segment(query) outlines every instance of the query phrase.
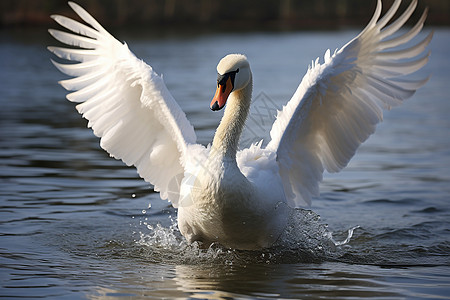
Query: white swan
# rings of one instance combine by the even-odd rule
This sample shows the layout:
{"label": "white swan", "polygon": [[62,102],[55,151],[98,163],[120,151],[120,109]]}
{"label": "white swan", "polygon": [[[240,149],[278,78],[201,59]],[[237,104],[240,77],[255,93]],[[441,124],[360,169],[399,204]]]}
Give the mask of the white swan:
{"label": "white swan", "polygon": [[66,95],[70,101],[80,103],[75,107],[87,119],[95,134],[101,138],[101,147],[114,157],[136,167],[140,176],[154,185],[155,190],[160,192],[161,198],[170,200],[178,210],[178,227],[189,242],[200,241],[206,244],[217,242],[227,247],[243,249],[256,249],[272,246],[285,227],[291,209],[304,203],[309,204],[312,196],[318,194],[318,186],[324,171],[337,172],[346,166],[360,144],[374,132],[376,124],[382,120],[383,109],[399,105],[428,80],[414,80],[403,77],[420,69],[427,63],[429,54],[425,50],[432,37],[432,33],[414,44],[403,46],[420,32],[427,15],[427,9],[414,27],[394,36],[409,18],[417,6],[417,0],[413,0],[406,10],[387,27],[402,1],[396,0],[387,13],[380,19],[382,0],[378,0],[375,14],[365,29],[356,37],[331,55],[329,49],[325,54],[324,63],[313,62],[290,101],[278,114],[270,133],[271,139],[266,148],[257,143],[245,150],[238,150],[238,141],[248,113],[252,91],[252,75],[247,57],[237,54],[226,55],[218,64],[217,90],[210,108],[216,111],[226,106],[223,118],[215,134],[212,146],[205,147],[197,144],[194,129],[167,89],[161,77],[142,61],[136,58],[126,45],[119,42],[77,4],[69,2],[70,6],[89,26],[62,16],[51,16],[61,25],[76,34],[53,30],[48,31],[59,41],[75,47],[75,49],[52,47],[47,48],[60,58],[81,62],[76,64],[64,64],[53,62],[58,69],[75,78],[59,82],[65,89],[76,91]]}

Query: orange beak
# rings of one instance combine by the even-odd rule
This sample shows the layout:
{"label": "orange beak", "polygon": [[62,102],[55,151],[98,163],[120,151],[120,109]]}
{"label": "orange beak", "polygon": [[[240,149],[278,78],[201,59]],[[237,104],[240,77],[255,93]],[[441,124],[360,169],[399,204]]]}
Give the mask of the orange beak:
{"label": "orange beak", "polygon": [[210,106],[211,110],[216,111],[222,109],[225,105],[228,97],[233,89],[233,86],[231,78],[229,77],[224,85],[218,84],[214,97],[211,102]]}

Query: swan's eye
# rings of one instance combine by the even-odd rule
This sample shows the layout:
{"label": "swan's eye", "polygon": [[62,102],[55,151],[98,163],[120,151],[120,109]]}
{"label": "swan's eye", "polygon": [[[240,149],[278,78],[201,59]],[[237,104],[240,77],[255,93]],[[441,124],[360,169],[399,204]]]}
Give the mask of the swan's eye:
{"label": "swan's eye", "polygon": [[231,78],[231,83],[234,88],[234,83],[236,74],[239,72],[239,68],[235,71],[228,72],[222,75],[220,74],[218,74],[218,76],[217,80],[218,86],[220,85],[225,86],[229,78]]}
{"label": "swan's eye", "polygon": [[226,84],[227,81],[229,76],[230,76],[230,73],[225,73],[224,75],[218,74],[218,76],[217,81],[218,85],[222,85],[222,86]]}

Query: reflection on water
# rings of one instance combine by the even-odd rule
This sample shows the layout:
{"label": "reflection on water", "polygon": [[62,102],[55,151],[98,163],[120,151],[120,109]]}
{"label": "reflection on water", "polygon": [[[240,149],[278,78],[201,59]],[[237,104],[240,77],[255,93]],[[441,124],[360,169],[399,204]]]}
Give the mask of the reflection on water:
{"label": "reflection on water", "polygon": [[[288,265],[284,264],[235,266],[223,265],[178,265],[172,268],[166,268],[161,274],[157,267],[149,274],[144,270],[129,270],[113,290],[111,287],[99,287],[88,296],[93,299],[109,299],[113,297],[130,297],[156,299],[167,297],[173,299],[177,298],[204,299],[231,299],[240,298],[287,299],[301,297],[301,299],[345,299],[352,298],[365,299],[369,298],[404,299],[422,299],[433,294],[445,297],[447,280],[437,280],[430,278],[426,268],[417,267],[414,274],[406,272],[401,268],[396,269],[365,265],[343,265],[339,263],[326,262],[321,264]],[[446,278],[448,269],[435,267],[435,275],[442,278]],[[140,289],[133,288],[137,281],[141,284]],[[161,276],[155,278],[155,273]]]}
{"label": "reflection on water", "polygon": [[[256,252],[228,250],[215,245],[208,250],[186,244],[174,223],[176,211],[136,175],[136,171],[111,158],[99,148],[99,143],[70,103],[64,99],[64,92],[55,82],[64,78],[51,65],[44,46],[55,43],[42,33],[28,41],[29,34],[0,33],[0,99],[2,107],[0,111],[0,272],[2,297],[83,298],[103,299],[120,298],[178,298],[209,299],[240,298],[327,298],[332,299],[365,298],[445,298],[450,292],[449,172],[450,162],[450,103],[447,88],[450,78],[448,54],[450,42],[450,30],[438,29],[432,43],[432,59],[423,72],[433,74],[430,82],[400,108],[388,112],[376,135],[363,145],[347,169],[339,174],[326,174],[321,196],[313,202],[312,212],[300,211],[295,228],[303,228],[286,233],[285,239],[272,249]],[[253,65],[255,95],[279,107],[291,96],[312,58],[323,54],[326,48],[334,49],[353,36],[355,31],[332,32],[219,34],[202,36],[155,38],[121,36],[136,54],[152,64],[156,71],[163,74],[167,85],[194,125],[201,143],[210,143],[221,114],[210,112],[208,106],[215,87],[217,60],[229,52],[244,52]],[[349,229],[357,227],[350,242],[341,246],[334,246],[329,240],[345,241]]]}

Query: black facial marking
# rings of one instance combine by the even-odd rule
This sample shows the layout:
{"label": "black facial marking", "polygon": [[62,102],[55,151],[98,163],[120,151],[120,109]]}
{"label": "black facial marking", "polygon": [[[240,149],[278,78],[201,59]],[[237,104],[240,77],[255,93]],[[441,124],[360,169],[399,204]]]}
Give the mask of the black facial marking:
{"label": "black facial marking", "polygon": [[231,80],[232,87],[234,88],[234,83],[236,74],[239,72],[239,68],[235,71],[231,71],[224,74],[223,75],[219,74],[217,80],[218,86],[220,85],[225,87],[229,77]]}
{"label": "black facial marking", "polygon": [[227,80],[228,80],[229,74],[230,73],[225,73],[224,75],[218,74],[218,76],[217,81],[218,85],[225,85]]}

